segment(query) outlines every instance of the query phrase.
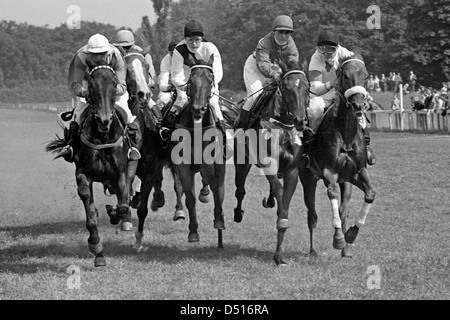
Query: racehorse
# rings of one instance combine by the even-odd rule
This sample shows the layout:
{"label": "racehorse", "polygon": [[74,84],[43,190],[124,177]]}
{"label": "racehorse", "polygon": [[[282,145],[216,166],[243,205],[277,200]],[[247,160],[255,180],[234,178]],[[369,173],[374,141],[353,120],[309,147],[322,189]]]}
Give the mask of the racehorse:
{"label": "racehorse", "polygon": [[[234,210],[234,222],[242,222],[244,212],[242,204],[245,193],[245,181],[253,164],[262,169],[270,185],[270,191],[271,195],[268,202],[264,199],[262,204],[266,207],[274,207],[275,203],[272,197],[276,197],[277,207],[277,228],[278,232],[276,252],[273,258],[277,265],[285,264],[282,257],[282,244],[286,231],[289,226],[288,217],[290,202],[298,182],[298,172],[299,168],[297,164],[300,160],[302,152],[301,136],[306,124],[306,108],[309,102],[309,82],[305,73],[297,66],[288,67],[281,65],[283,72],[280,82],[275,85],[275,93],[264,98],[262,93],[258,100],[263,99],[260,104],[261,106],[254,116],[249,129],[241,137],[237,136],[235,143],[235,178],[237,206]],[[261,151],[268,143],[267,152],[261,157]],[[258,157],[250,162],[252,153],[258,153]],[[283,184],[278,178],[279,174],[283,174]],[[245,161],[241,155],[245,153]]]}
{"label": "racehorse", "polygon": [[225,165],[222,136],[216,127],[216,122],[209,101],[214,83],[214,76],[212,66],[214,58],[212,54],[208,62],[202,60],[190,61],[191,73],[187,85],[188,104],[183,107],[176,118],[175,130],[171,139],[174,144],[172,151],[172,161],[175,163],[185,196],[185,203],[189,213],[189,229],[188,242],[198,242],[199,240],[195,193],[195,174],[200,172],[203,181],[208,185],[212,192],[214,201],[214,228],[218,230],[218,247],[223,249],[223,241],[222,232],[225,228],[222,205],[224,198]]}
{"label": "racehorse", "polygon": [[[83,203],[86,214],[86,226],[89,232],[88,244],[89,250],[95,257],[94,266],[106,266],[106,261],[103,254],[103,247],[98,232],[98,211],[94,203],[93,188],[93,182],[100,182],[107,189],[117,196],[117,208],[113,210],[107,208],[107,212],[110,217],[110,222],[115,225],[122,221],[129,221],[130,217],[129,204],[129,189],[127,185],[127,172],[128,164],[127,153],[130,145],[126,136],[124,120],[120,118],[115,108],[117,78],[114,69],[110,66],[115,64],[115,56],[109,65],[106,61],[94,62],[90,56],[85,60],[90,71],[88,81],[89,107],[81,122],[79,150],[75,158],[76,172],[77,192]],[[47,144],[46,151],[54,151],[61,147],[61,138]]]}
{"label": "racehorse", "polygon": [[[337,70],[336,102],[326,112],[322,122],[318,128],[315,137],[306,148],[310,161],[309,169],[300,170],[300,178],[304,191],[304,200],[308,210],[308,225],[310,233],[310,252],[313,256],[316,252],[313,246],[313,234],[317,221],[317,215],[315,209],[315,197],[317,181],[321,178],[327,188],[327,192],[332,208],[332,224],[335,230],[333,238],[333,248],[342,249],[341,253],[343,257],[352,257],[352,244],[353,244],[360,228],[364,223],[372,203],[375,198],[375,193],[371,185],[367,168],[367,159],[366,144],[361,127],[358,121],[358,116],[363,116],[362,109],[367,99],[367,93],[362,83],[369,76],[361,56],[356,54],[339,62],[341,67]],[[365,196],[363,205],[358,214],[355,225],[347,229],[346,222],[348,214],[348,205],[352,191],[353,184],[363,191]],[[341,205],[338,206],[339,186],[340,186]]]}
{"label": "racehorse", "polygon": [[[162,140],[159,132],[158,121],[150,108],[151,91],[147,84],[149,79],[148,66],[142,53],[135,51],[128,51],[124,56],[127,69],[127,75],[126,79],[129,96],[129,106],[132,113],[137,116],[143,130],[143,143],[141,151],[142,158],[137,166],[136,174],[141,181],[141,189],[136,199],[133,196],[132,207],[137,208],[137,213],[139,220],[138,227],[135,234],[136,240],[135,248],[139,251],[143,249],[142,243],[144,222],[148,212],[147,204],[152,189],[154,190],[153,195],[153,199],[150,207],[154,212],[165,205],[165,196],[162,190],[163,172],[163,168],[169,168],[172,174],[174,181],[174,189],[177,201],[175,207],[174,221],[181,219],[185,219],[184,209],[182,201],[183,190],[178,175],[170,157],[170,149],[165,141]],[[198,196],[202,202],[208,202],[208,195],[209,191],[208,187],[204,185],[202,191],[205,197]]]}

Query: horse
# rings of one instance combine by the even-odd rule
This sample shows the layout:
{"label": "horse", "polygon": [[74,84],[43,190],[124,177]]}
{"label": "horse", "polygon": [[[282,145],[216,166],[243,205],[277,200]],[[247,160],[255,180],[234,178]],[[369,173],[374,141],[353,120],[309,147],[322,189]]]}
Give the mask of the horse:
{"label": "horse", "polygon": [[[316,255],[313,243],[313,233],[317,223],[317,215],[315,209],[315,197],[317,181],[322,179],[327,189],[327,193],[332,209],[332,224],[335,230],[333,237],[333,247],[341,250],[341,256],[346,257],[353,257],[352,245],[355,240],[359,230],[364,224],[370,208],[376,194],[371,185],[367,168],[367,157],[366,144],[361,127],[358,121],[358,116],[363,116],[362,111],[367,99],[367,93],[363,84],[368,75],[363,59],[358,53],[354,55],[340,61],[340,66],[336,73],[337,77],[336,97],[335,102],[326,112],[322,121],[318,128],[315,136],[306,148],[306,152],[309,157],[309,166],[304,164],[305,168],[299,171],[299,175],[304,191],[304,201],[307,208],[308,224],[310,235],[310,254]],[[347,229],[346,222],[348,214],[348,205],[352,192],[352,185],[356,186],[364,192],[364,202],[358,214],[355,225]],[[341,204],[338,206],[339,188],[340,187]]]}
{"label": "horse", "polygon": [[[131,206],[137,209],[137,213],[139,221],[137,230],[135,231],[136,242],[134,246],[138,252],[144,249],[142,244],[144,223],[148,213],[148,200],[152,189],[154,190],[153,197],[150,207],[152,211],[156,211],[164,206],[165,202],[165,196],[162,190],[163,170],[169,168],[174,181],[174,189],[176,196],[175,212],[173,218],[174,221],[185,219],[185,215],[182,200],[183,191],[177,172],[170,158],[170,149],[166,141],[162,140],[159,131],[159,127],[158,120],[150,109],[151,91],[147,84],[149,79],[148,66],[143,55],[139,51],[133,50],[124,54],[124,58],[127,70],[127,75],[126,79],[129,96],[129,106],[132,113],[138,117],[140,123],[143,128],[143,143],[141,151],[142,158],[137,166],[136,174],[141,181],[141,188],[139,193],[132,198]],[[204,183],[199,199],[203,202],[208,202],[209,189]]]}
{"label": "horse", "polygon": [[[309,82],[304,71],[296,65],[288,67],[282,64],[283,74],[273,90],[276,92],[270,95],[261,94],[257,99],[260,103],[260,107],[254,116],[249,129],[245,131],[245,134],[237,135],[235,142],[234,162],[235,168],[235,180],[237,205],[234,211],[234,221],[238,223],[242,221],[244,213],[242,205],[245,194],[245,181],[253,164],[262,169],[270,185],[270,193],[269,200],[263,199],[263,207],[274,207],[276,198],[277,208],[277,227],[278,233],[276,250],[273,259],[278,266],[286,264],[282,256],[282,244],[286,231],[289,227],[288,216],[290,203],[298,182],[298,166],[302,153],[302,145],[301,138],[306,122],[306,108],[309,102]],[[261,156],[261,150],[265,148],[268,143],[266,155]],[[257,159],[252,159],[251,153],[259,152]],[[283,183],[278,179],[279,174],[283,174]],[[244,139],[248,139],[247,144]]]}
{"label": "horse", "polygon": [[200,173],[204,185],[208,185],[213,195],[214,203],[214,228],[218,230],[218,248],[223,249],[223,239],[222,232],[225,228],[222,204],[224,200],[225,162],[224,160],[222,135],[216,127],[215,116],[212,111],[209,101],[214,83],[214,76],[212,66],[215,57],[211,55],[209,61],[198,60],[188,62],[191,69],[191,73],[187,85],[188,102],[180,111],[175,120],[175,129],[170,140],[173,142],[172,153],[172,160],[175,164],[185,197],[185,202],[189,215],[189,229],[188,242],[198,242],[200,238],[198,232],[198,224],[196,210],[195,187],[195,174]]}
{"label": "horse", "polygon": [[[88,245],[89,251],[95,256],[94,263],[96,267],[105,266],[106,262],[103,252],[103,246],[98,231],[98,211],[94,203],[93,188],[93,182],[100,182],[107,189],[117,196],[117,209],[107,205],[107,212],[113,225],[117,225],[121,221],[129,221],[131,216],[129,208],[129,190],[127,178],[128,172],[128,162],[127,155],[130,144],[126,136],[125,125],[115,108],[117,78],[114,69],[110,66],[115,64],[115,56],[109,64],[105,61],[94,62],[90,56],[85,60],[90,71],[88,79],[89,107],[81,123],[80,141],[77,155],[74,160],[76,167],[75,174],[78,194],[84,205],[86,216],[86,226],[89,232]],[[54,152],[60,148],[64,140],[58,139],[47,145],[46,150]]]}

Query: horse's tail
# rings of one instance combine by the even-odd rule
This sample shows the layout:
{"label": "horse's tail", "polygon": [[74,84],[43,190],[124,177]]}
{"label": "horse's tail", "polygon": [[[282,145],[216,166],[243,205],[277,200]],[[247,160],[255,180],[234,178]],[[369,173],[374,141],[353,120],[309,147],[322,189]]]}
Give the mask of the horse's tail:
{"label": "horse's tail", "polygon": [[241,110],[239,107],[233,104],[229,104],[223,105],[223,103],[220,107],[225,121],[227,125],[231,128],[233,128],[235,121],[239,115]]}
{"label": "horse's tail", "polygon": [[57,135],[56,134],[56,138],[52,141],[47,144],[45,148],[46,152],[50,152],[53,154],[57,154],[57,156],[53,158],[56,159],[57,159],[62,156],[58,154],[62,151],[62,150],[67,144],[65,140],[66,139],[61,138]]}

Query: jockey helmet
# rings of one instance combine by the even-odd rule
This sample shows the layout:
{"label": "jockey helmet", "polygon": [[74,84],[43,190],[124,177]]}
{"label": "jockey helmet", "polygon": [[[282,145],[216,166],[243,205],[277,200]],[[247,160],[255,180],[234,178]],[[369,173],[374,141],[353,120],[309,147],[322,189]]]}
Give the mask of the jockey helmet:
{"label": "jockey helmet", "polygon": [[115,44],[117,45],[124,46],[131,46],[135,44],[135,41],[134,36],[132,32],[128,30],[119,30],[116,35],[116,40]]}
{"label": "jockey helmet", "polygon": [[110,47],[108,39],[104,36],[100,34],[96,34],[92,36],[91,36],[88,41],[88,46],[87,50],[92,53],[100,53],[108,51]]}
{"label": "jockey helmet", "polygon": [[203,37],[204,35],[202,26],[198,21],[192,20],[185,25],[184,32],[184,37],[191,37],[198,36]]}
{"label": "jockey helmet", "polygon": [[319,36],[317,46],[322,46],[326,45],[331,46],[337,46],[339,41],[338,38],[337,34],[330,30],[326,30],[326,31],[321,32]]}
{"label": "jockey helmet", "polygon": [[273,22],[273,31],[284,30],[293,32],[294,31],[293,26],[293,22],[292,20],[289,16],[285,15],[280,15],[275,18]]}

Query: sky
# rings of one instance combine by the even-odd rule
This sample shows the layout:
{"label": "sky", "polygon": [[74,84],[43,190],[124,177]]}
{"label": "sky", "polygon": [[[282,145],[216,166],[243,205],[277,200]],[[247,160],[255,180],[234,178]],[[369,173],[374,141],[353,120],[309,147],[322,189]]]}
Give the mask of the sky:
{"label": "sky", "polygon": [[85,21],[93,21],[113,25],[119,28],[126,27],[136,31],[140,26],[143,16],[148,15],[151,23],[155,23],[156,17],[153,8],[153,4],[151,0],[0,0],[0,20],[12,20],[19,23],[27,23],[30,25],[55,27],[65,23],[73,24],[80,20]]}

